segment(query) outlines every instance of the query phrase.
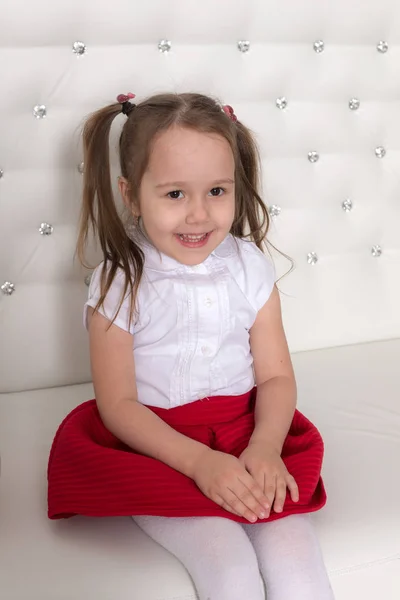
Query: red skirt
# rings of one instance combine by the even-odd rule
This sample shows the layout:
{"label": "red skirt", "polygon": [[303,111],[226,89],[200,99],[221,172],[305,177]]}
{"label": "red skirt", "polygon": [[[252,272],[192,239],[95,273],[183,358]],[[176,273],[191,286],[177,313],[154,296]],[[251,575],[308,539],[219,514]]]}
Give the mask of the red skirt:
{"label": "red skirt", "polygon": [[[168,517],[213,516],[223,517],[243,523],[248,521],[229,512],[206,497],[191,479],[158,460],[143,455],[132,450],[106,429],[100,416],[94,399],[82,404],[69,413],[59,427],[52,445],[48,467],[48,515],[50,519],[68,518],[77,515],[96,517],[142,515],[155,515]],[[212,448],[238,457],[247,446],[254,427],[254,408],[256,389],[243,395],[227,397],[218,396],[170,409],[148,407],[174,429]],[[320,474],[323,457],[323,441],[316,427],[300,412],[296,411],[282,451],[282,458],[288,470],[295,478],[299,488],[299,502],[293,503],[288,492],[282,514],[271,512],[268,522],[292,514],[316,511],[325,506],[326,494]]]}

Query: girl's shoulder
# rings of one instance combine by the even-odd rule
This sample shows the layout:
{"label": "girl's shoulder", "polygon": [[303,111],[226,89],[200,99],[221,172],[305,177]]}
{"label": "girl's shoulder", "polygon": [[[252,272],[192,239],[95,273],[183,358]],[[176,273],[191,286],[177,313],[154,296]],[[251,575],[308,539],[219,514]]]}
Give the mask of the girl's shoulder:
{"label": "girl's shoulder", "polygon": [[[126,275],[123,269],[118,267],[111,281],[102,304],[98,309],[101,314],[112,321],[116,315],[115,324],[127,331],[133,334],[133,327],[129,320],[131,309],[131,290],[129,284],[125,291]],[[87,330],[87,310],[89,306],[94,308],[100,299],[102,290],[101,281],[103,269],[104,271],[104,285],[107,281],[111,266],[109,263],[105,269],[103,260],[92,272],[89,285],[87,300],[84,306],[83,319],[84,326]],[[118,309],[121,303],[120,309]]]}
{"label": "girl's shoulder", "polygon": [[[107,281],[111,270],[111,265],[109,262],[106,267],[103,259],[94,269],[90,277],[89,290],[89,296],[100,291],[102,275],[104,271],[104,281]],[[116,294],[119,294],[124,287],[126,278],[125,271],[121,267],[117,267],[110,283],[109,292],[107,293]]]}
{"label": "girl's shoulder", "polygon": [[276,278],[275,268],[272,259],[259,249],[254,242],[230,235],[215,252],[216,256],[223,259],[234,281],[256,311],[260,310],[268,299],[273,289]]}

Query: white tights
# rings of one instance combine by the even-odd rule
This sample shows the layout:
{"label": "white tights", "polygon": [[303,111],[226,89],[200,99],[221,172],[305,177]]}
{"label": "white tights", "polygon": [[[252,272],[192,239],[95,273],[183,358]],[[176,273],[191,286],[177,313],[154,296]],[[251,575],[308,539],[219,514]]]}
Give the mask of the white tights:
{"label": "white tights", "polygon": [[143,531],[178,558],[187,569],[192,578],[200,600],[265,600],[260,572],[265,582],[268,600],[333,600],[333,595],[316,535],[309,515],[293,515],[268,523],[240,524],[228,519],[212,517],[173,518],[149,516],[134,516],[134,520]]}

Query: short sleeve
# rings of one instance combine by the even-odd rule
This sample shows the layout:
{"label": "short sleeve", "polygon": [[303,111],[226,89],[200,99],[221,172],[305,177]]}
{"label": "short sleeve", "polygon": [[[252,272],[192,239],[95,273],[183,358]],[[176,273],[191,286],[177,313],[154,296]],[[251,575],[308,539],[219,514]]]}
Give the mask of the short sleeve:
{"label": "short sleeve", "polygon": [[[98,312],[111,321],[112,321],[118,309],[121,300],[125,282],[125,275],[123,269],[118,269],[102,306],[98,307]],[[94,269],[91,278],[88,293],[88,299],[84,306],[83,313],[83,325],[88,331],[87,311],[88,307],[95,307],[100,298],[100,281],[103,262]],[[129,322],[131,298],[131,290],[129,284],[120,309],[116,318],[113,323],[127,332],[134,334],[134,317],[129,327]]]}
{"label": "short sleeve", "polygon": [[245,290],[243,290],[249,302],[256,312],[260,310],[268,300],[273,290],[275,284],[276,274],[272,259],[268,257],[252,242],[240,239],[241,245],[243,265],[245,272]]}

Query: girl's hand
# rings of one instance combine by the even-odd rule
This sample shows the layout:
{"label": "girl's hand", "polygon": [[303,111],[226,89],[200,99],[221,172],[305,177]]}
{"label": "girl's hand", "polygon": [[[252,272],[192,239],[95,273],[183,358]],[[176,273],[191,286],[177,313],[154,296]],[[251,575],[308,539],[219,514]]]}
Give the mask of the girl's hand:
{"label": "girl's hand", "polygon": [[297,484],[294,478],[287,470],[278,450],[266,442],[251,442],[238,459],[259,485],[267,498],[269,506],[267,515],[268,517],[272,508],[276,512],[282,512],[288,488],[293,502],[298,502],[299,498],[299,492]]}
{"label": "girl's hand", "polygon": [[210,449],[207,449],[199,458],[193,469],[192,478],[203,493],[203,494],[228,511],[244,518],[253,523],[259,518],[264,519],[269,511],[269,501],[256,481],[246,470],[244,466],[237,458],[232,455]]}

